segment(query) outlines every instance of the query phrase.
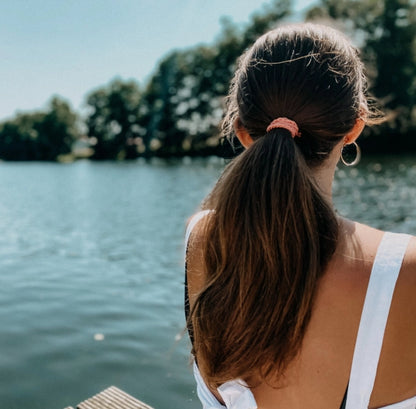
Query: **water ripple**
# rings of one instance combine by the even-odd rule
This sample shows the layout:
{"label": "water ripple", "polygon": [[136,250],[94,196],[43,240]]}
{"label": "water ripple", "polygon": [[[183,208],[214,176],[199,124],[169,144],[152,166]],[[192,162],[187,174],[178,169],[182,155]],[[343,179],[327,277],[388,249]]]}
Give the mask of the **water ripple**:
{"label": "water ripple", "polygon": [[[185,221],[208,192],[221,170],[223,162],[216,160],[199,160],[169,161],[156,160],[127,163],[91,163],[87,161],[66,165],[47,163],[0,163],[0,320],[2,327],[0,338],[0,407],[9,409],[44,408],[58,409],[78,402],[113,384],[140,398],[157,408],[199,408],[188,363],[189,346],[186,337],[177,342],[184,325],[182,302],[183,287],[182,244]],[[334,201],[339,213],[379,228],[416,233],[416,166],[410,158],[379,158],[363,161],[356,169],[340,168],[337,172],[334,189]]]}

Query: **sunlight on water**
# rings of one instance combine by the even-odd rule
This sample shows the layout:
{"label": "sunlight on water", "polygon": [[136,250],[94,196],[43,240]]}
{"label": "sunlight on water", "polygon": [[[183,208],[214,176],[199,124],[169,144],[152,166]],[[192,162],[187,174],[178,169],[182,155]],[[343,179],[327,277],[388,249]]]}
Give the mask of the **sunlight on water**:
{"label": "sunlight on water", "polygon": [[[2,327],[0,338],[0,407],[11,409],[41,408],[58,409],[75,404],[111,385],[116,385],[156,408],[185,409],[199,408],[188,358],[189,348],[187,338],[183,336],[183,236],[186,219],[196,210],[199,202],[206,195],[221,171],[223,164],[219,159],[187,160],[123,163],[105,163],[78,162],[66,165],[47,163],[0,163],[0,320]],[[416,233],[416,161],[412,158],[377,159],[364,160],[358,167],[350,169],[340,166],[335,179],[334,200],[338,213],[382,229]]]}
{"label": "sunlight on water", "polygon": [[416,158],[410,157],[399,158],[395,157],[388,160],[382,158],[364,160],[355,168],[340,167],[336,174],[334,189],[334,202],[339,213],[345,216],[381,229],[416,234]]}

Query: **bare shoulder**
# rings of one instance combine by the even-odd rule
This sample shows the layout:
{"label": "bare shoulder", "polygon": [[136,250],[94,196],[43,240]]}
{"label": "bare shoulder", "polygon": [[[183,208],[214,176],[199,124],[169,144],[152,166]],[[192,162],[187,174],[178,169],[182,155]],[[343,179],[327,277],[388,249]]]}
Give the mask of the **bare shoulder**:
{"label": "bare shoulder", "polygon": [[[362,253],[370,260],[374,258],[385,232],[366,225],[354,222],[354,232],[350,236],[355,238],[352,241],[359,243],[359,247]],[[416,237],[411,235],[407,246],[403,260],[399,278],[400,280],[408,285],[416,285]]]}
{"label": "bare shoulder", "polygon": [[343,263],[348,264],[356,271],[358,275],[362,276],[365,271],[366,281],[369,277],[369,276],[378,248],[384,234],[384,232],[380,230],[364,224],[344,219],[342,221],[342,234],[340,238],[340,247],[342,251],[347,257],[342,259]]}
{"label": "bare shoulder", "polygon": [[[416,290],[416,237],[411,236],[405,254],[397,283],[395,293],[395,298],[404,301],[402,301],[404,312],[412,309],[413,320],[416,313],[416,296],[415,298]],[[414,325],[415,329],[415,336],[416,334],[416,325]]]}
{"label": "bare shoulder", "polygon": [[204,211],[202,212],[198,212],[189,219],[187,225],[187,234],[188,238],[187,243],[186,259],[188,288],[190,305],[192,306],[199,292],[201,291],[205,284],[206,278],[206,274],[204,266],[204,256],[203,251],[205,240],[206,227],[210,217],[210,211]]}
{"label": "bare shoulder", "polygon": [[186,237],[187,255],[186,253],[187,262],[192,261],[188,259],[193,257],[194,253],[197,253],[202,250],[202,245],[204,242],[206,228],[211,216],[212,211],[204,210],[196,213],[188,219],[186,226]]}
{"label": "bare shoulder", "polygon": [[378,244],[379,245],[384,234],[384,231],[375,228],[358,222],[350,222],[353,224],[351,236],[356,241],[362,246],[366,249],[371,248],[371,254],[374,250],[374,248],[378,248]]}
{"label": "bare shoulder", "polygon": [[[385,331],[382,350],[372,397],[370,403],[370,407],[380,407],[409,398],[416,395],[416,296],[416,237],[411,236],[409,241],[404,242],[407,247],[395,288]],[[360,223],[350,222],[346,240],[347,254],[352,256],[351,268],[347,269],[349,276],[353,278],[351,285],[356,292],[349,292],[349,296],[358,292],[361,296],[365,294],[368,279],[371,273],[371,269],[381,241],[385,232]]]}
{"label": "bare shoulder", "polygon": [[[201,210],[194,214],[187,220],[186,227],[186,240],[190,242],[195,241],[195,237],[196,238],[200,237],[206,225],[210,218],[213,211],[209,210]],[[192,241],[190,239],[192,235]]]}
{"label": "bare shoulder", "polygon": [[414,318],[416,314],[416,245],[416,237],[412,236],[408,242],[406,250],[396,285],[392,305],[392,314],[396,313],[399,318],[398,322],[408,321],[409,326],[406,330],[413,332],[414,340],[416,342],[416,322]]}
{"label": "bare shoulder", "polygon": [[402,271],[408,273],[405,275],[409,275],[409,280],[414,281],[416,285],[416,238],[415,236],[411,236],[406,252],[405,258],[404,258],[403,262]]}
{"label": "bare shoulder", "polygon": [[398,402],[416,395],[416,296],[416,238],[411,236],[403,261],[399,276],[395,288],[388,318],[374,391],[374,406],[379,407],[386,403]]}

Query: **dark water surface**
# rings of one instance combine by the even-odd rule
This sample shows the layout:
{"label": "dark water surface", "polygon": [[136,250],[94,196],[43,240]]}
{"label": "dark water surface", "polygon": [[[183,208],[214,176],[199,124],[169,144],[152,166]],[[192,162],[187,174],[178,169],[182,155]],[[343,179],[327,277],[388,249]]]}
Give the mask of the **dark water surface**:
{"label": "dark water surface", "polygon": [[[183,310],[183,238],[185,221],[208,191],[221,171],[224,162],[216,159],[200,160],[184,160],[123,163],[82,161],[67,165],[48,163],[0,163],[0,408],[15,409],[60,409],[77,403],[111,385],[115,385],[158,409],[200,408],[195,393],[192,375],[188,366],[188,343],[186,337],[180,339],[184,325]],[[370,159],[351,169],[340,167],[335,180],[334,200],[339,213],[380,228],[416,234],[416,157]]]}

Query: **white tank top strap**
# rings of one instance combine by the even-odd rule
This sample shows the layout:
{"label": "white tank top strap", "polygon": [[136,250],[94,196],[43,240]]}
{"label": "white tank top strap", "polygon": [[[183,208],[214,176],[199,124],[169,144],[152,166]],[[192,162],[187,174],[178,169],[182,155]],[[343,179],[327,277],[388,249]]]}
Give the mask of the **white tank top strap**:
{"label": "white tank top strap", "polygon": [[354,352],[346,403],[346,409],[367,409],[373,388],[387,320],[395,286],[410,237],[409,235],[386,232],[383,236],[374,261],[363,308]]}

